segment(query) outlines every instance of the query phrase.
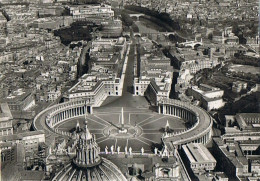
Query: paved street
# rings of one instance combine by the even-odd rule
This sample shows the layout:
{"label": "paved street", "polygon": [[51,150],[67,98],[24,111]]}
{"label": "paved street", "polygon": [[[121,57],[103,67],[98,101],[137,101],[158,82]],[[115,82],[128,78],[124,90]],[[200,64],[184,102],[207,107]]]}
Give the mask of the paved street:
{"label": "paved street", "polygon": [[129,54],[127,67],[126,70],[124,83],[123,88],[123,92],[121,97],[108,97],[107,100],[104,101],[103,106],[112,107],[149,107],[149,105],[145,98],[146,97],[137,96],[133,96],[133,89],[134,71],[135,49],[135,40],[132,36],[132,43],[130,46],[130,50]]}

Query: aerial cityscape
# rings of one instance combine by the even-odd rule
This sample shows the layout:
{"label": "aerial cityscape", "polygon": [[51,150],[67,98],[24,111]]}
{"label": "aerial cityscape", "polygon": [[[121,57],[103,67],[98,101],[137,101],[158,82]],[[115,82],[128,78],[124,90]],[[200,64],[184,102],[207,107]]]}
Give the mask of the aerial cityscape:
{"label": "aerial cityscape", "polygon": [[0,181],[230,181],[260,181],[260,44],[259,1],[255,0],[0,0]]}

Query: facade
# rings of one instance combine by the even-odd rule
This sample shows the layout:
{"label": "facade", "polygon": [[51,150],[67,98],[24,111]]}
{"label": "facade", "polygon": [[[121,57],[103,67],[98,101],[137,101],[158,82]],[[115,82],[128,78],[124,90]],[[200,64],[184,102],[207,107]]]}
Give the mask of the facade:
{"label": "facade", "polygon": [[189,161],[190,168],[192,169],[194,173],[198,173],[207,171],[211,171],[215,169],[216,164],[216,160],[215,159],[204,145],[200,143],[189,143],[191,144],[183,145],[182,148],[185,154]]}
{"label": "facade", "polygon": [[162,99],[164,98],[168,98],[170,93],[170,90],[163,90],[156,84],[155,80],[151,79],[141,79],[135,78],[134,83],[134,92],[136,96],[146,96],[152,104],[157,105],[157,102]]}
{"label": "facade", "polygon": [[8,135],[12,135],[13,133],[13,128],[12,124],[13,118],[12,114],[7,103],[1,103],[0,106],[0,136]]}
{"label": "facade", "polygon": [[[76,91],[76,86],[78,86],[78,84],[71,89],[70,88],[69,93],[67,97],[69,101],[83,100],[87,100],[88,102],[94,106],[97,106],[102,104],[102,103],[107,97],[108,96],[114,95],[115,96],[120,96],[122,93],[122,82],[118,79],[114,80],[112,80],[93,82],[95,81],[88,82],[86,81],[86,84],[89,84],[89,86],[85,86],[84,85],[85,89]],[[85,80],[84,80],[79,83],[83,83]]]}

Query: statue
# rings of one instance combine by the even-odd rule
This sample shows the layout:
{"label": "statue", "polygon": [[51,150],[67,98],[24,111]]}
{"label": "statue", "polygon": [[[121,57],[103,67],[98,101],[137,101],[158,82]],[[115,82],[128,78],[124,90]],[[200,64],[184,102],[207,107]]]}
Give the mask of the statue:
{"label": "statue", "polygon": [[156,146],[154,149],[154,152],[157,156],[158,152],[158,148]]}
{"label": "statue", "polygon": [[118,145],[117,150],[118,155],[120,152],[120,147]]}
{"label": "statue", "polygon": [[108,147],[106,145],[105,150],[105,154],[108,154]]}
{"label": "statue", "polygon": [[130,146],[129,150],[129,154],[132,155],[132,148]]}
{"label": "statue", "polygon": [[114,146],[112,144],[111,149],[111,154],[115,153],[114,152]]}
{"label": "statue", "polygon": [[125,154],[127,154],[128,153],[127,146],[125,146]]}
{"label": "statue", "polygon": [[144,153],[144,148],[142,146],[141,151],[142,156]]}

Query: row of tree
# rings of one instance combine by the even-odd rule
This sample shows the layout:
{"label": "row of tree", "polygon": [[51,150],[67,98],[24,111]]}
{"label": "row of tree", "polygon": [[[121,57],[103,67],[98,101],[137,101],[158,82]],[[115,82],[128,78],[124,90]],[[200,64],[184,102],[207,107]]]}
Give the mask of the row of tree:
{"label": "row of tree", "polygon": [[245,56],[245,55],[237,53],[234,54],[235,58],[231,59],[231,62],[235,64],[249,65],[251,66],[260,67],[260,61],[256,58],[250,58]]}
{"label": "row of tree", "polygon": [[83,21],[81,22],[76,22],[72,23],[70,27],[62,29],[56,30],[54,31],[54,35],[60,37],[62,43],[66,45],[68,45],[73,41],[77,41],[84,40],[89,41],[93,38],[92,37],[91,33],[97,30],[101,31],[102,30],[102,26],[100,25],[96,25],[92,23]]}

